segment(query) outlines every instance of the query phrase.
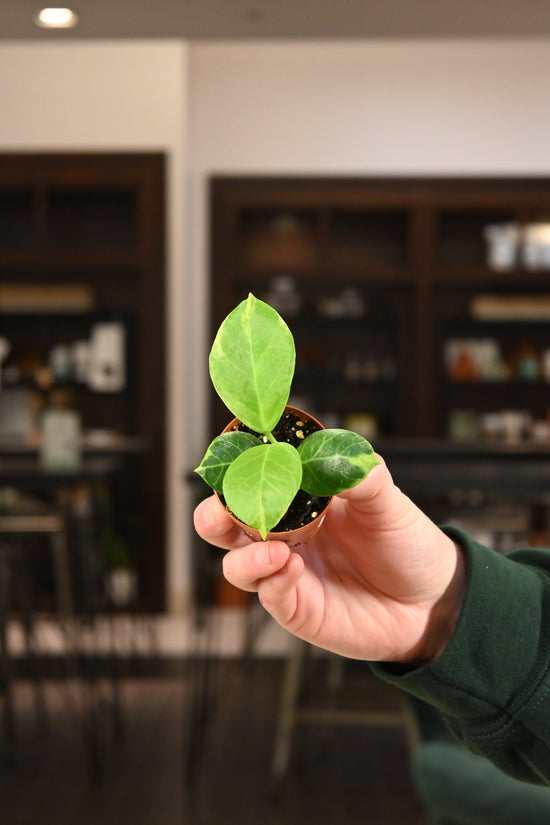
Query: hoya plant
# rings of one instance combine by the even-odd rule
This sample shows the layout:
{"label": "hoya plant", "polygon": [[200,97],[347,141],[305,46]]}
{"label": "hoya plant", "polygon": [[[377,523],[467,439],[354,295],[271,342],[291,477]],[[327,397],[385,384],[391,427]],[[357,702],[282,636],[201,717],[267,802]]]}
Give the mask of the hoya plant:
{"label": "hoya plant", "polygon": [[226,406],[246,429],[234,429],[215,437],[196,471],[224,500],[229,509],[240,521],[257,530],[263,538],[279,523],[300,489],[314,496],[329,497],[357,485],[378,462],[371,445],[360,435],[344,429],[321,429],[310,433],[296,447],[275,437],[273,432],[284,413],[288,401],[295,368],[295,343],[290,329],[274,308],[250,294],[223,321],[214,340],[209,357],[209,371],[215,389]]}

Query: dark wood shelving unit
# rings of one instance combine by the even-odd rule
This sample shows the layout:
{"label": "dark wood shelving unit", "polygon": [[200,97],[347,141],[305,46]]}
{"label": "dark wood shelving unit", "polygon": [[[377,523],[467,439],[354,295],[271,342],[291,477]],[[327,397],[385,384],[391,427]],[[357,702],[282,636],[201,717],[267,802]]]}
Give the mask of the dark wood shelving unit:
{"label": "dark wood shelving unit", "polygon": [[[67,382],[85,429],[114,429],[123,438],[145,444],[144,452],[127,456],[129,469],[124,482],[129,490],[122,521],[133,525],[129,538],[140,581],[140,607],[157,611],[165,608],[166,474],[165,414],[166,404],[165,350],[165,157],[159,153],[0,153],[0,333],[10,341],[12,361],[26,349],[45,362],[52,347],[88,338],[92,326],[100,320],[121,322],[125,331],[126,378],[122,391],[102,393],[74,380]],[[13,306],[5,303],[5,290],[30,288],[47,298],[48,291],[75,288],[86,290],[90,298],[88,306],[45,305]]]}
{"label": "dark wood shelving unit", "polygon": [[[473,317],[469,304],[479,294],[532,297],[550,295],[550,268],[533,271],[518,264],[505,273],[489,268],[484,230],[489,224],[514,222],[519,225],[548,221],[550,214],[550,178],[343,178],[327,177],[215,176],[210,183],[211,225],[211,336],[227,313],[250,291],[269,301],[277,277],[291,278],[300,307],[285,317],[297,339],[298,363],[293,393],[308,398],[319,415],[335,413],[344,423],[349,413],[370,413],[377,418],[380,438],[446,439],[453,406],[466,405],[481,414],[504,402],[509,405],[516,396],[542,418],[550,408],[549,381],[492,383],[483,380],[467,386],[447,379],[443,363],[446,343],[452,336],[490,337],[507,346],[514,334],[531,336],[539,349],[550,349],[550,324],[527,320],[498,323]],[[334,319],[322,309],[323,300],[337,299],[346,287],[366,306],[363,316]],[[381,372],[383,360],[390,358],[395,374],[390,381],[350,379],[345,359],[353,356],[362,361],[364,370],[372,380],[372,358]],[[213,395],[212,402],[212,433],[218,432],[226,422],[228,414]]]}

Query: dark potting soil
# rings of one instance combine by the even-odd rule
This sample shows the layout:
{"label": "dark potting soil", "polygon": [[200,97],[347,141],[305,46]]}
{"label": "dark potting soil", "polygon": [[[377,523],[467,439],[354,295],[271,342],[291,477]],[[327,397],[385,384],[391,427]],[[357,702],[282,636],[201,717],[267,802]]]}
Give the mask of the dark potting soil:
{"label": "dark potting soil", "polygon": [[[296,529],[312,521],[327,505],[329,498],[311,495],[300,489],[283,517],[276,526],[272,528],[272,532],[284,532]],[[300,418],[292,411],[287,409],[272,432],[276,440],[286,442],[296,447],[310,434],[320,428],[316,423],[306,418]],[[249,429],[244,424],[239,424],[237,428],[241,431],[250,432],[262,439],[262,435]]]}

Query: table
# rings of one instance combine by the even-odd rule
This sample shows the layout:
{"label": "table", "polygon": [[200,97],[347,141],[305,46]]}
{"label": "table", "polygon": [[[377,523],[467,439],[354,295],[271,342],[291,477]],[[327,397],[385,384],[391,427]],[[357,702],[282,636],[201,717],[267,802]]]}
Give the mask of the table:
{"label": "table", "polygon": [[[67,676],[74,678],[84,676],[86,687],[85,733],[93,780],[101,779],[103,769],[101,750],[104,725],[98,718],[99,711],[105,707],[105,699],[96,691],[97,675],[88,663],[84,672],[79,670],[78,663],[80,659],[76,633],[79,621],[75,595],[74,566],[68,538],[69,526],[77,521],[78,554],[91,564],[82,564],[81,588],[84,593],[92,592],[98,582],[86,580],[86,575],[93,576],[100,567],[92,522],[93,508],[82,506],[74,508],[70,503],[71,494],[85,485],[94,493],[100,486],[110,482],[125,469],[125,458],[143,451],[144,443],[137,439],[119,439],[116,444],[84,449],[81,463],[77,468],[65,471],[46,469],[41,465],[38,449],[30,445],[18,443],[0,443],[0,487],[9,487],[33,498],[30,506],[24,499],[22,505],[10,511],[0,511],[0,534],[12,541],[40,533],[50,539],[54,565],[54,576],[58,614],[65,632],[66,646]],[[120,714],[118,688],[113,678],[112,720],[116,728],[120,727]],[[3,673],[9,673],[12,669],[6,659],[9,655],[6,632],[1,632]],[[85,604],[85,621],[88,628],[92,625],[95,615],[95,603],[89,599]],[[11,716],[8,745],[13,753],[15,749],[14,712]],[[2,612],[4,631],[9,612],[9,594],[6,590]],[[6,697],[11,696],[7,684]]]}

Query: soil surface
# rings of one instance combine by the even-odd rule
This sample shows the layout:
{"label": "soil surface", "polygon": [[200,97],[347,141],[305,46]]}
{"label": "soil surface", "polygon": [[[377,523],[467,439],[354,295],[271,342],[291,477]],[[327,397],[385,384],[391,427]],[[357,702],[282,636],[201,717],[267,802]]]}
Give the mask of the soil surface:
{"label": "soil surface", "polygon": [[[328,503],[329,498],[314,496],[300,489],[291,503],[286,513],[277,525],[273,528],[271,532],[285,532],[296,529],[308,523],[318,516]],[[295,413],[287,409],[273,431],[276,440],[286,442],[296,447],[309,435],[320,428],[317,423],[306,418],[298,418]],[[251,432],[260,438],[264,436],[249,429],[244,424],[239,424],[237,429],[246,432]]]}

